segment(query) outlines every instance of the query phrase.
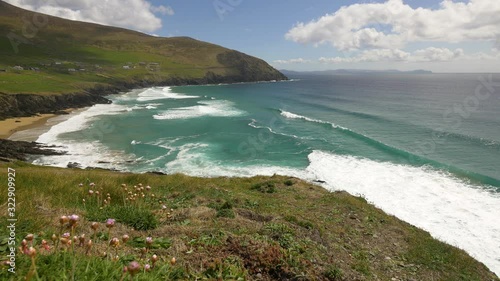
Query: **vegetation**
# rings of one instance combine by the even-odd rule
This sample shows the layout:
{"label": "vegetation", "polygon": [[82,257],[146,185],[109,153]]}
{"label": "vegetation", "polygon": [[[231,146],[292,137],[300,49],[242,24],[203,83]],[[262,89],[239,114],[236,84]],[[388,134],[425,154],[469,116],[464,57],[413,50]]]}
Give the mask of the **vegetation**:
{"label": "vegetation", "polygon": [[28,93],[47,94],[80,92],[91,88],[130,85],[144,85],[198,83],[242,82],[264,80],[280,80],[287,78],[263,61],[247,55],[212,44],[185,37],[166,38],[156,37],[124,29],[67,20],[24,10],[0,1],[0,93]]}
{"label": "vegetation", "polygon": [[[61,280],[70,279],[83,280],[286,280],[498,280],[486,267],[458,249],[431,238],[429,234],[382,212],[361,198],[351,196],[343,192],[330,193],[319,187],[294,178],[280,176],[244,178],[195,178],[182,175],[131,174],[99,170],[64,169],[34,166],[22,162],[0,163],[0,182],[9,183],[8,168],[14,169],[16,208],[16,246],[21,248],[17,251],[15,276],[7,271],[8,265],[3,263],[0,275],[1,280]],[[6,236],[0,238],[1,258],[7,259]],[[2,191],[0,198],[1,207],[7,210],[7,193]],[[7,219],[2,211],[0,227],[6,229]]]}

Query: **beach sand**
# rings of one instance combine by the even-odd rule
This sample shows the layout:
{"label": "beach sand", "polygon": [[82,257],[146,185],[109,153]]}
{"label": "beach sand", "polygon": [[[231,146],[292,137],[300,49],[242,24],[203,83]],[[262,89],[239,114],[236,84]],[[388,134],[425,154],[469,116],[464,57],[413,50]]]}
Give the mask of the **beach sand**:
{"label": "beach sand", "polygon": [[2,121],[0,121],[0,138],[18,141],[36,141],[39,136],[49,131],[51,127],[70,118],[70,117],[80,113],[89,108],[84,108],[76,109],[73,108],[65,110],[68,114],[67,115],[45,114],[40,114],[35,116],[29,117],[10,118]]}
{"label": "beach sand", "polygon": [[0,138],[7,139],[12,136],[16,132],[30,129],[42,126],[51,118],[57,116],[54,114],[41,114],[36,116],[26,117],[11,118],[4,120],[0,121]]}

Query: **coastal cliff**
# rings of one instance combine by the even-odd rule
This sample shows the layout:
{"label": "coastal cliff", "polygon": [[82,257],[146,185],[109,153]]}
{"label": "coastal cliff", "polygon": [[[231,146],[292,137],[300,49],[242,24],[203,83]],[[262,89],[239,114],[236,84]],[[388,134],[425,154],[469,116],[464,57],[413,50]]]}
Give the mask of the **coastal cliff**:
{"label": "coastal cliff", "polygon": [[[285,80],[288,78],[262,60],[243,53],[210,43],[204,42],[187,37],[157,37],[125,29],[84,22],[72,21],[25,10],[0,1],[0,105],[0,120],[10,117],[28,116],[39,113],[53,113],[64,109],[81,107],[108,102],[103,96],[136,88],[156,86],[190,85]],[[34,27],[30,34],[26,33],[26,25]]]}

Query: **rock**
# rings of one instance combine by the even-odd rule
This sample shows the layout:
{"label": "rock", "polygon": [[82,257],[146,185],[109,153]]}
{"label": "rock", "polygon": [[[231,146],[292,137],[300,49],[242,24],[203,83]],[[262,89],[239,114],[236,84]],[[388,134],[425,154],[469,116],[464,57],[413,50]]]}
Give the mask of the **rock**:
{"label": "rock", "polygon": [[66,153],[62,152],[47,148],[47,147],[39,143],[34,142],[14,141],[10,140],[0,139],[0,157],[7,159],[13,159],[25,161],[27,160],[27,155],[62,155]]}
{"label": "rock", "polygon": [[70,162],[67,164],[67,168],[81,168],[81,165],[77,162]]}
{"label": "rock", "polygon": [[313,182],[322,183],[326,183],[326,181],[320,180],[313,180]]}

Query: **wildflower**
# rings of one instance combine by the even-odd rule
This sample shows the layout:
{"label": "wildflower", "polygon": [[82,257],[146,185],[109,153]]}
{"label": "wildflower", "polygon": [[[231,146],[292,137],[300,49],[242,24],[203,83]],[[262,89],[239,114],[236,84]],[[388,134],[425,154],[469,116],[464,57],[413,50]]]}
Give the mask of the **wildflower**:
{"label": "wildflower", "polygon": [[151,270],[151,265],[147,264],[144,266],[145,271],[148,272]]}
{"label": "wildflower", "polygon": [[152,266],[155,267],[155,263],[160,259],[158,257],[155,253],[151,258]]}
{"label": "wildflower", "polygon": [[69,240],[68,239],[63,237],[64,238],[60,238],[60,242],[64,245],[66,245],[71,244],[69,242],[71,241]]}
{"label": "wildflower", "polygon": [[109,243],[110,245],[114,247],[118,247],[119,246],[119,242],[120,243],[118,238],[112,238]]}
{"label": "wildflower", "polygon": [[42,246],[46,251],[50,251],[50,246],[49,246],[47,241],[46,240],[42,240],[41,244]]}
{"label": "wildflower", "polygon": [[36,257],[36,249],[34,247],[30,247],[28,251],[28,255],[33,258],[35,255]]}
{"label": "wildflower", "polygon": [[86,255],[87,255],[89,254],[93,244],[92,240],[89,240],[86,245]]}
{"label": "wildflower", "polygon": [[111,218],[106,221],[106,226],[107,228],[111,228],[114,227],[116,221],[115,219],[111,219]]}
{"label": "wildflower", "polygon": [[126,186],[127,185],[123,183],[123,184],[120,185],[125,188]]}
{"label": "wildflower", "polygon": [[126,234],[122,236],[122,241],[124,244],[127,243],[128,239],[129,241],[129,236]]}
{"label": "wildflower", "polygon": [[151,246],[153,242],[153,238],[151,237],[146,237],[146,244],[149,248]]}
{"label": "wildflower", "polygon": [[54,233],[51,237],[51,239],[53,242],[57,241],[57,235],[55,234]]}
{"label": "wildflower", "polygon": [[166,205],[162,205],[162,210],[166,210],[167,208],[167,206]]}
{"label": "wildflower", "polygon": [[84,246],[85,240],[85,234],[81,234],[78,239],[79,239],[79,246],[82,247]]}
{"label": "wildflower", "polygon": [[94,187],[95,185],[95,183],[91,182],[89,185],[89,186]]}
{"label": "wildflower", "polygon": [[91,229],[95,231],[99,228],[99,223],[95,222],[92,222],[91,225]]}
{"label": "wildflower", "polygon": [[77,186],[82,187],[83,187],[83,183],[81,183]]}
{"label": "wildflower", "polygon": [[32,234],[28,234],[25,238],[26,240],[30,242],[33,241],[34,237],[34,235]]}
{"label": "wildflower", "polygon": [[94,191],[93,190],[89,190],[88,193],[91,197],[94,193]]}
{"label": "wildflower", "polygon": [[76,225],[79,220],[80,219],[78,215],[73,214],[73,216],[72,214],[69,218],[69,223],[71,227],[77,226]]}
{"label": "wildflower", "polygon": [[28,244],[26,240],[24,238],[21,243],[21,246],[20,251],[26,254],[28,254],[28,250],[27,245]]}
{"label": "wildflower", "polygon": [[151,190],[151,188],[148,184],[148,186],[146,186],[146,190],[149,190],[147,191]]}
{"label": "wildflower", "polygon": [[127,267],[127,272],[128,272],[133,276],[140,271],[140,264],[136,261],[131,261]]}
{"label": "wildflower", "polygon": [[70,219],[66,216],[64,215],[60,217],[59,220],[60,224],[62,225],[68,222],[69,220]]}
{"label": "wildflower", "polygon": [[172,266],[176,264],[176,258],[174,257],[173,256],[170,262]]}
{"label": "wildflower", "polygon": [[67,233],[64,233],[60,236],[63,238],[69,239],[68,238],[70,237],[70,233],[66,232]]}

